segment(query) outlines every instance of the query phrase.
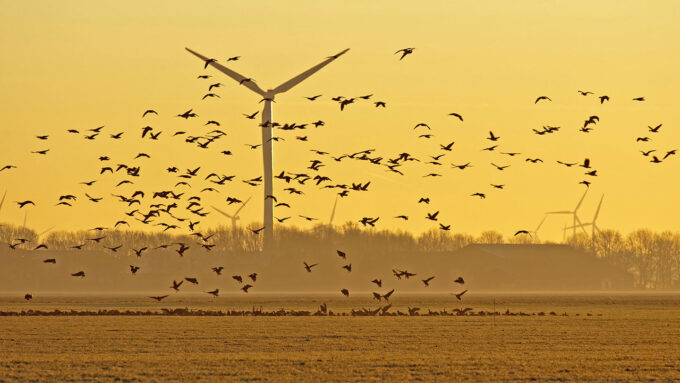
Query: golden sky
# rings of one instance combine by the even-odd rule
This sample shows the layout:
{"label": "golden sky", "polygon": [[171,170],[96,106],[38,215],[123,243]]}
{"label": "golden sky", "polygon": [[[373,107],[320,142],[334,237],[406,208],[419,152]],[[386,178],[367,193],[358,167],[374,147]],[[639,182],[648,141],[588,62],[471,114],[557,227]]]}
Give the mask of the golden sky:
{"label": "golden sky", "polygon": [[[413,163],[404,166],[405,177],[388,173],[385,168],[357,161],[335,163],[326,155],[320,174],[331,177],[334,183],[372,182],[368,193],[353,193],[339,202],[335,223],[380,216],[378,228],[400,228],[418,233],[434,226],[424,215],[440,209],[440,223],[451,224],[454,231],[475,234],[490,228],[508,235],[521,228],[534,229],[545,211],[571,209],[584,191],[583,178],[593,182],[579,216],[589,222],[601,194],[605,195],[599,226],[627,231],[646,226],[655,230],[678,230],[680,159],[673,157],[654,165],[638,151],[655,149],[661,154],[680,147],[679,61],[680,5],[674,1],[424,1],[280,2],[203,1],[197,4],[181,1],[114,2],[110,1],[0,1],[0,16],[0,167],[12,163],[19,168],[0,173],[0,193],[9,190],[0,220],[20,224],[25,214],[13,201],[31,199],[38,205],[29,208],[29,225],[39,231],[55,225],[62,230],[112,225],[126,209],[109,194],[172,189],[177,179],[163,170],[170,165],[237,176],[220,194],[205,194],[205,200],[226,208],[225,197],[255,198],[242,212],[244,222],[262,219],[261,188],[250,187],[239,180],[262,175],[261,153],[244,145],[260,143],[260,128],[241,114],[260,110],[259,97],[213,69],[203,70],[202,62],[184,50],[187,46],[226,65],[226,57],[242,56],[227,66],[256,80],[262,88],[274,87],[347,47],[352,50],[292,90],[277,97],[274,112],[276,121],[306,123],[322,119],[327,126],[300,131],[274,133],[287,141],[275,143],[274,171],[313,172],[307,168],[315,148],[337,155],[371,148],[387,159],[405,151],[422,160],[442,152],[438,145],[456,141],[439,166]],[[294,215],[286,224],[308,225],[297,214],[328,220],[337,190],[304,186],[305,196],[288,196],[276,182],[276,196],[294,206],[288,211],[275,210],[275,217]],[[198,136],[210,130],[202,125],[208,120],[219,120],[228,136],[204,151],[170,135],[180,129]],[[124,176],[99,175],[99,155],[110,155],[112,162],[143,166],[135,185],[112,188]],[[357,102],[342,112],[330,97],[367,95],[387,103],[387,109],[375,109],[370,101]],[[542,239],[559,239],[567,217],[550,217],[542,229]],[[588,156],[600,176],[589,179],[580,167],[562,168],[554,161],[581,162]],[[513,158],[481,149],[490,145],[488,130],[501,137],[498,150],[523,153]],[[103,133],[93,142],[65,132],[69,129],[85,130],[104,125]],[[140,140],[141,128],[148,125],[164,132],[158,141]],[[433,139],[418,138],[412,127],[420,121],[432,126]],[[74,208],[54,207],[60,194],[78,194]],[[578,131],[590,114],[601,117],[593,132],[586,134]],[[216,91],[222,98],[200,100],[213,81],[225,84]],[[561,126],[556,134],[539,136],[531,131],[545,125]],[[174,116],[192,108],[200,117],[186,121]],[[415,52],[400,61],[394,51],[415,46]],[[202,220],[206,226],[225,222],[214,214]],[[98,205],[85,200],[83,193],[106,198]],[[461,171],[449,166],[470,161],[474,167]],[[159,116],[140,118],[147,108],[157,109]],[[662,124],[659,134],[647,133],[647,126]],[[132,160],[139,151],[149,153],[152,159]],[[596,96],[609,95],[612,101],[601,106]],[[544,164],[525,163],[527,157],[541,157]],[[189,194],[210,185],[196,181]],[[477,191],[488,194],[485,201],[469,196]],[[425,195],[432,200],[429,207],[416,202]],[[109,134],[125,132],[122,140],[110,140]],[[492,190],[490,183],[506,184],[506,190]],[[452,111],[462,114],[464,123],[447,115]],[[490,163],[512,166],[500,173]],[[412,217],[407,223],[391,217],[401,214]],[[295,141],[295,135],[309,135],[309,142]],[[638,136],[651,136],[651,142],[637,143]],[[533,103],[541,94],[554,101]],[[583,98],[576,90],[587,90],[596,93]],[[195,79],[201,73],[214,75],[210,80]],[[47,157],[30,152],[50,148]],[[229,158],[218,153],[227,148],[235,154]],[[324,94],[312,103],[302,97]],[[78,183],[97,179],[91,188]],[[422,178],[433,171],[444,177]],[[49,135],[48,141],[37,140],[35,135]],[[646,102],[630,101],[644,95]]]}

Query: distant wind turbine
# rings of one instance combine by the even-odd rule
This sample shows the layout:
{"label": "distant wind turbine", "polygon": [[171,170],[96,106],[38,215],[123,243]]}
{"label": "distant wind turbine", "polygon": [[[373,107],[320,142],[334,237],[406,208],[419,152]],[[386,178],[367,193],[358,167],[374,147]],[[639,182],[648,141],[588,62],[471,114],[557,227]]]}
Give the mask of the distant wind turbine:
{"label": "distant wind turbine", "polygon": [[264,104],[262,115],[262,142],[264,173],[264,217],[263,221],[264,231],[264,251],[266,252],[272,248],[273,236],[273,199],[265,197],[273,194],[273,153],[272,126],[274,122],[272,104],[276,95],[287,91],[348,51],[350,49],[346,49],[328,58],[319,64],[272,89],[264,90],[259,87],[253,80],[225,67],[214,60],[204,56],[186,47],[186,50],[203,60],[206,66],[210,65],[233,79],[246,88],[258,94],[263,98]]}
{"label": "distant wind turbine", "polygon": [[[572,215],[573,219],[573,224],[571,228],[573,229],[573,234],[575,237],[577,225],[583,225],[577,215],[578,210],[582,203],[587,193],[588,189],[586,190],[574,209],[573,211],[558,211],[546,212],[546,214],[565,214]],[[586,230],[581,226],[577,226],[579,227],[587,234]]]}
{"label": "distant wind turbine", "polygon": [[242,203],[240,207],[235,211],[233,215],[231,215],[221,210],[214,206],[212,206],[213,209],[224,216],[231,219],[231,222],[232,232],[235,232],[237,225],[237,221],[241,219],[240,218],[239,214],[249,201],[251,200],[252,196]]}
{"label": "distant wind turbine", "polygon": [[[579,225],[576,225],[577,228],[582,228],[590,226],[591,228],[591,237],[594,238],[596,232],[599,233],[600,231],[599,227],[597,225],[597,218],[598,218],[601,207],[603,201],[604,195],[602,195],[596,210],[593,218],[591,222],[584,223]],[[567,227],[567,229],[575,229],[572,227]]]}

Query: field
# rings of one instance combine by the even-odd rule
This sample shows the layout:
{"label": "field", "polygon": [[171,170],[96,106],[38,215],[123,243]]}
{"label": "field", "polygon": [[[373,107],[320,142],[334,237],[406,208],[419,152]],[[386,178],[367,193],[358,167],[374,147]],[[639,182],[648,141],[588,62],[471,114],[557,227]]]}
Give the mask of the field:
{"label": "field", "polygon": [[[408,316],[390,317],[178,317],[166,316],[0,317],[0,382],[44,381],[66,382],[73,381],[290,381],[678,381],[680,377],[680,297],[676,294],[472,295],[461,305],[445,295],[429,296],[403,296],[394,300],[393,310],[404,310],[417,304],[423,310],[470,306],[477,310],[493,310],[494,299],[497,311],[534,313],[556,311],[557,316],[412,317]],[[290,296],[271,297],[254,295],[247,300],[226,297],[217,301],[197,297],[189,302],[169,302],[156,305],[132,297],[58,297],[27,303],[8,297],[0,298],[2,310],[66,308],[79,310],[107,307],[157,310],[161,307],[191,307],[223,310],[256,306],[271,309],[282,307],[314,310],[322,300],[331,308],[343,313],[351,308],[375,307],[376,303],[356,298],[349,300],[320,296],[308,296],[294,299]]]}

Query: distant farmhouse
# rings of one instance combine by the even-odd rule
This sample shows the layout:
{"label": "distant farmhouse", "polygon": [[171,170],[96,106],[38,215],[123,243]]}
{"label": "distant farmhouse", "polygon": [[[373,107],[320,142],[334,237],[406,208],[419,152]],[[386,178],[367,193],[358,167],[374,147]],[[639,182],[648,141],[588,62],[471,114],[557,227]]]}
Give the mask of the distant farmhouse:
{"label": "distant farmhouse", "polygon": [[522,291],[545,290],[624,290],[633,288],[633,276],[625,270],[566,245],[552,244],[472,244],[450,254],[451,259],[447,266],[451,268],[450,280],[454,279],[459,275],[465,275],[466,285],[477,290],[509,290]]}

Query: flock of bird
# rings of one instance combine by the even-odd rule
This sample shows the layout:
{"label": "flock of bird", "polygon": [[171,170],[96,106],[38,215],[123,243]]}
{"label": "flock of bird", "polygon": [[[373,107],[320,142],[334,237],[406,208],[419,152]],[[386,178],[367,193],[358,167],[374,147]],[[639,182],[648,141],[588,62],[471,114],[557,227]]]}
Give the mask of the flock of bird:
{"label": "flock of bird", "polygon": [[[167,232],[187,230],[196,241],[192,243],[172,242],[154,248],[144,247],[130,250],[139,258],[151,251],[159,249],[173,249],[181,257],[194,247],[208,252],[212,250],[211,235],[203,235],[199,228],[201,219],[210,213],[204,204],[207,195],[218,193],[229,183],[239,181],[253,187],[261,186],[262,176],[236,178],[236,176],[208,170],[202,165],[187,169],[170,166],[164,170],[174,181],[174,187],[160,190],[134,190],[110,194],[122,207],[121,216],[113,220],[110,227],[97,227],[92,229],[93,235],[83,243],[73,243],[72,250],[81,250],[88,242],[99,243],[105,238],[107,231],[130,226],[135,222]],[[351,194],[368,192],[371,181],[335,182],[322,169],[330,162],[360,161],[372,166],[382,167],[391,174],[404,175],[408,164],[423,163],[430,169],[422,178],[440,177],[444,157],[454,150],[455,141],[439,143],[438,151],[427,158],[417,158],[407,152],[385,155],[372,148],[349,153],[335,153],[314,149],[309,150],[315,155],[304,170],[296,172],[282,171],[273,177],[287,186],[281,190],[291,197],[303,195],[305,187],[337,190],[337,195],[343,199]],[[68,129],[65,134],[91,141],[106,139],[115,140],[131,139],[142,140],[179,140],[203,150],[218,146],[227,134],[216,119],[206,119],[203,126],[211,130],[204,134],[194,134],[190,129],[167,132],[147,124],[136,133],[128,131],[108,131],[104,125],[84,130]],[[79,184],[86,190],[105,177],[113,178],[112,190],[130,190],[145,169],[143,161],[152,157],[152,153],[139,152],[130,159],[114,161],[108,154],[102,154],[97,158],[101,164],[99,172]],[[15,202],[19,209],[46,204],[68,209],[84,199],[90,203],[100,203],[105,197],[89,192],[56,195],[54,201],[38,203],[29,199]],[[490,142],[481,151],[498,153],[498,159],[489,165],[501,172],[514,165],[503,160],[521,156],[523,153],[500,150],[502,137],[490,130],[486,139]],[[583,179],[579,182],[587,187],[598,174],[589,157],[579,161],[556,161],[557,165],[583,170]],[[303,131],[312,126],[318,128],[326,125],[322,119],[309,123],[268,123],[279,131]],[[329,98],[338,104],[341,111],[345,111],[358,102],[371,100],[373,94],[352,97],[338,96]],[[48,247],[43,243],[31,243],[27,238],[15,238],[7,245],[13,250],[18,248],[39,251]],[[650,162],[657,164],[667,160],[677,153],[675,149],[659,152],[653,150],[641,150],[643,156],[651,158]],[[441,221],[440,209],[426,210],[421,218],[433,222],[440,230],[451,231],[451,225]],[[245,294],[254,286],[258,274],[254,272],[244,278],[240,275],[232,276]],[[432,139],[431,127],[424,121],[412,127],[418,139]],[[601,119],[596,114],[586,118],[579,132],[588,133],[595,129]],[[211,82],[201,100],[221,97],[215,91],[224,85],[219,82]],[[292,207],[280,196],[268,195],[264,199],[273,198],[277,211],[284,212]],[[184,283],[199,284],[196,277],[187,277],[179,281],[173,280],[169,288],[178,292]],[[637,137],[636,142],[650,142],[652,135],[658,134],[663,124],[648,127],[648,135]],[[364,216],[357,220],[363,227],[375,227],[382,217]],[[562,128],[558,126],[544,126],[532,132],[538,135],[557,134]],[[191,108],[175,115],[179,119],[190,120],[199,119],[198,113]],[[416,273],[395,269],[391,271],[397,280],[414,278]],[[395,288],[383,293],[373,292],[373,299],[389,301]],[[155,109],[147,109],[141,115],[141,120],[145,122],[159,115]],[[0,164],[0,175],[21,168],[16,164]],[[450,165],[454,171],[464,171],[473,166],[471,162]],[[414,53],[415,47],[397,50],[401,60]],[[49,156],[51,148],[44,147],[30,152],[37,156]],[[318,264],[304,262],[300,269],[310,274]],[[244,203],[239,196],[227,196],[227,205]],[[464,115],[452,111],[449,116],[460,124],[464,123]],[[486,199],[488,191],[475,191],[469,195],[474,198]],[[528,156],[523,161],[529,164],[543,163],[544,159]],[[536,98],[534,104],[553,102],[551,98],[543,95]],[[51,135],[35,135],[39,143],[48,143]],[[124,244],[102,247],[115,254]],[[254,120],[260,112],[242,113],[245,119]],[[609,95],[599,95],[600,106],[611,101]],[[419,197],[417,204],[430,205],[430,197]],[[393,219],[406,221],[412,218],[405,214],[396,214]],[[298,218],[312,222],[319,219],[298,213]],[[80,279],[86,276],[83,270],[75,271],[70,275]],[[276,216],[277,223],[282,224],[293,216]],[[323,94],[304,97],[310,102],[317,102]],[[386,101],[374,101],[375,108],[387,108]],[[221,276],[225,267],[214,266],[211,271]],[[231,150],[218,149],[219,155],[228,156],[234,155]],[[489,183],[494,190],[504,190],[505,184]],[[426,288],[436,276],[429,276],[421,281]],[[529,231],[520,228],[513,234],[531,236]],[[294,140],[306,142],[310,137],[301,133]],[[336,253],[343,261],[347,261],[347,254],[339,249]],[[130,264],[130,274],[135,275],[141,267]],[[340,265],[348,273],[352,272],[352,263]],[[377,278],[370,282],[382,289],[383,281]],[[216,288],[205,293],[218,297],[220,289]],[[210,80],[211,75],[200,74],[198,81]],[[253,235],[260,235],[264,227],[251,229]],[[594,94],[589,91],[577,90],[585,98]],[[42,260],[46,264],[56,264],[55,257]],[[468,290],[464,290],[454,294],[459,301]],[[188,189],[200,185],[199,193],[190,193]],[[150,298],[160,301],[170,295],[166,294]],[[204,64],[205,69],[217,59],[207,59]],[[465,284],[464,279],[460,277],[450,283]],[[634,97],[633,102],[645,102],[645,97]],[[342,288],[341,294],[349,297],[349,289]],[[277,136],[270,139],[283,142],[285,137]],[[237,61],[241,56],[233,56],[226,61]],[[256,149],[262,144],[246,145],[251,149]],[[240,85],[255,80],[248,78],[241,81]]]}

